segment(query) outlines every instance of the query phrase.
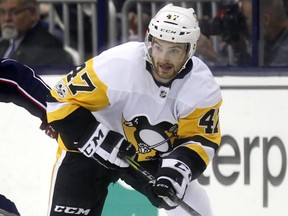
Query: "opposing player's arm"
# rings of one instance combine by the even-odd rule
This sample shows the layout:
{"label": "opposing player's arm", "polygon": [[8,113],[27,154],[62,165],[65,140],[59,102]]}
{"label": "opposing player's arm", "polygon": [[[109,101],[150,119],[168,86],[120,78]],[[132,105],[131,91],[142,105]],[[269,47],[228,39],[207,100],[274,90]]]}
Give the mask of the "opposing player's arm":
{"label": "opposing player's arm", "polygon": [[11,102],[25,109],[33,115],[40,118],[41,120],[45,118],[46,114],[46,97],[50,90],[48,86],[40,77],[36,75],[32,68],[29,67],[14,60],[8,59],[0,59],[0,86],[1,90],[0,95],[0,102]]}
{"label": "opposing player's arm", "polygon": [[38,76],[34,73],[33,69],[23,64],[11,59],[0,59],[0,101],[7,103],[12,103],[27,110],[31,114],[36,117],[40,118],[42,122],[40,126],[40,129],[45,131],[46,134],[52,138],[57,138],[57,134],[55,130],[47,123],[46,112],[46,97],[50,90],[49,86]]}

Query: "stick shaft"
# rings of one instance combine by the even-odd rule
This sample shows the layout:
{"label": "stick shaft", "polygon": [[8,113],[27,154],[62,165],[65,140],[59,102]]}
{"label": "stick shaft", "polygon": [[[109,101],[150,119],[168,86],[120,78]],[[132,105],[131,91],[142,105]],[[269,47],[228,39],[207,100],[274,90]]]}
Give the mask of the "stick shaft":
{"label": "stick shaft", "polygon": [[[169,198],[174,202],[176,203],[188,213],[192,216],[201,216],[201,215],[184,201],[177,197],[175,193],[174,193],[171,189]],[[155,177],[146,170],[139,164],[129,157],[125,157],[125,159],[129,165],[133,167],[135,170],[139,172],[149,180],[149,182],[155,183],[156,180]]]}

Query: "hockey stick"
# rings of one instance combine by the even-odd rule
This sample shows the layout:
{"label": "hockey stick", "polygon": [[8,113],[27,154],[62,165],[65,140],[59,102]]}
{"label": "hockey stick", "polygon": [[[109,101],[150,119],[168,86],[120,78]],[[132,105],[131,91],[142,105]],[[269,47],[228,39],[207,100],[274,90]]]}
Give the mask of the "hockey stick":
{"label": "hockey stick", "polygon": [[[188,213],[192,216],[201,216],[201,215],[184,201],[177,197],[174,191],[170,190],[169,193],[169,197],[172,201],[176,203]],[[156,180],[155,177],[146,170],[139,164],[129,157],[124,157],[124,158],[129,165],[139,172],[150,181],[148,182],[154,184]]]}

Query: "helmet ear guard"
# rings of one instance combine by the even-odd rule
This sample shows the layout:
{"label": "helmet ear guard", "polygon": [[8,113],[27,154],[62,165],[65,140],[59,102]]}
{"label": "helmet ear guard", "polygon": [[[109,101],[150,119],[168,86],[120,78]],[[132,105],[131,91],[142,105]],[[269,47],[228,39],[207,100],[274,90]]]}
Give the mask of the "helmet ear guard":
{"label": "helmet ear guard", "polygon": [[175,7],[172,3],[165,6],[161,9],[159,11],[155,16],[155,17],[151,19],[146,36],[145,40],[147,51],[147,59],[151,60],[150,52],[149,51],[151,48],[151,44],[153,37],[163,40],[176,43],[187,43],[189,48],[187,57],[187,61],[193,56],[196,50],[197,42],[200,36],[200,32],[199,23],[197,17],[193,8],[188,8],[188,9],[176,6]]}

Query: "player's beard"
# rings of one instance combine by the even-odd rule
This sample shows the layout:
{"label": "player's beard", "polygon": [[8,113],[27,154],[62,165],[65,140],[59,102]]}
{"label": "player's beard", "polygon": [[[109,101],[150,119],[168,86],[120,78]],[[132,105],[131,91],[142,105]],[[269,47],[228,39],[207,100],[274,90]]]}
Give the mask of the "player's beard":
{"label": "player's beard", "polygon": [[162,83],[167,83],[173,79],[176,76],[177,72],[175,70],[175,66],[173,64],[165,63],[161,63],[157,62],[159,63],[154,63],[153,71],[153,75],[156,80]]}
{"label": "player's beard", "polygon": [[3,23],[1,27],[2,39],[8,39],[6,40],[13,39],[14,39],[18,37],[18,32],[14,25],[8,24]]}

